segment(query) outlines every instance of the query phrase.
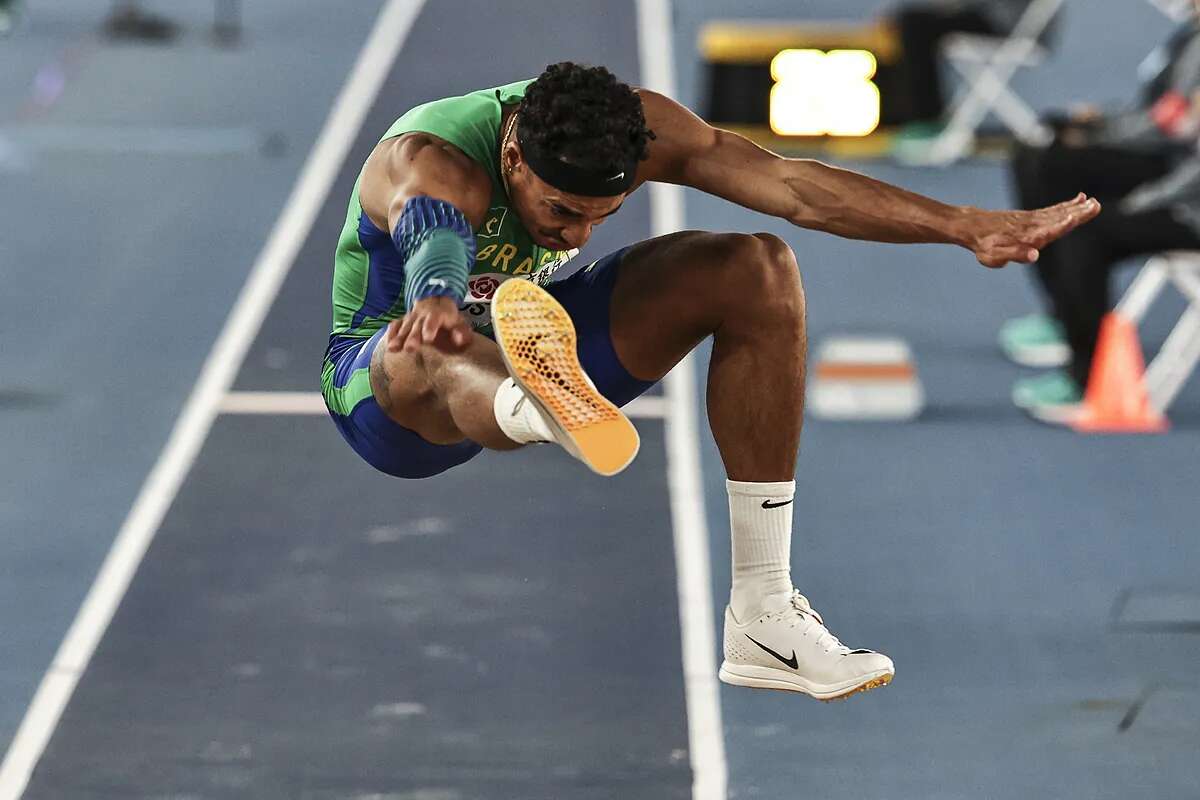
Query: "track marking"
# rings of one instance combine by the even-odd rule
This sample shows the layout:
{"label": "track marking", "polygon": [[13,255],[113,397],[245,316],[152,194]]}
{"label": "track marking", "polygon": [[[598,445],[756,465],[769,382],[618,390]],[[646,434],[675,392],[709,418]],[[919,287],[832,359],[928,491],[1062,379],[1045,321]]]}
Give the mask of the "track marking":
{"label": "track marking", "polygon": [[270,236],[239,295],[156,464],[150,472],[81,607],[44,676],[0,767],[0,800],[19,800],[29,779],[172,501],[207,437],[219,407],[336,178],[354,140],[425,0],[389,0],[379,17],[332,109]]}
{"label": "track marking", "polygon": [[[665,419],[671,511],[676,558],[683,665],[694,800],[725,800],[727,788],[727,771],[716,668],[716,654],[709,556],[709,536],[705,519],[694,392],[695,380],[694,355],[690,353],[664,378],[666,398],[670,410]],[[671,97],[675,93],[670,0],[636,0],[642,85]],[[684,228],[683,195],[680,186],[650,183],[651,233],[657,237]]]}
{"label": "track marking", "polygon": [[[221,414],[298,415],[327,415],[327,410],[320,392],[252,391],[231,391],[224,396],[218,410]],[[669,414],[670,406],[667,397],[650,395],[637,398],[621,408],[628,417],[646,419],[663,419]]]}
{"label": "track marking", "polygon": [[0,136],[25,151],[48,154],[125,155],[179,156],[184,157],[251,155],[259,154],[269,142],[268,133],[252,128],[244,127],[98,125],[28,125],[0,127]]}
{"label": "track marking", "polygon": [[232,391],[225,395],[219,408],[219,413],[228,414],[287,415],[324,415],[328,414],[322,395],[318,392],[295,392],[273,391],[268,392]]}

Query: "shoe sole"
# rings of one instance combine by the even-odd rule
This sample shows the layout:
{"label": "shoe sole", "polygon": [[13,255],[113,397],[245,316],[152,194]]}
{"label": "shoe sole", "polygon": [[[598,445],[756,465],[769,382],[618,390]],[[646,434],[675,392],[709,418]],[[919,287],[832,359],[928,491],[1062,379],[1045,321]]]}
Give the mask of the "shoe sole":
{"label": "shoe sole", "polygon": [[895,672],[882,672],[873,674],[846,685],[831,687],[813,687],[802,683],[803,679],[796,675],[771,668],[746,665],[731,665],[727,661],[722,664],[719,673],[719,680],[730,685],[752,688],[778,690],[800,693],[825,702],[840,700],[890,684]]}
{"label": "shoe sole", "polygon": [[600,475],[611,476],[620,472],[635,458],[640,446],[640,439],[635,427],[619,409],[592,386],[578,360],[575,329],[565,309],[545,290],[526,280],[514,279],[503,282],[492,297],[493,327],[501,355],[510,374],[561,436],[570,442],[569,451]]}
{"label": "shoe sole", "polygon": [[1058,426],[1071,424],[1082,412],[1082,401],[1067,403],[1039,403],[1023,400],[1015,390],[1011,396],[1011,400],[1016,407],[1038,421],[1046,424]]}
{"label": "shoe sole", "polygon": [[1034,419],[1045,424],[1055,426],[1069,426],[1082,415],[1083,409],[1082,403],[1072,403],[1070,404],[1036,405],[1023,407],[1024,411]]}

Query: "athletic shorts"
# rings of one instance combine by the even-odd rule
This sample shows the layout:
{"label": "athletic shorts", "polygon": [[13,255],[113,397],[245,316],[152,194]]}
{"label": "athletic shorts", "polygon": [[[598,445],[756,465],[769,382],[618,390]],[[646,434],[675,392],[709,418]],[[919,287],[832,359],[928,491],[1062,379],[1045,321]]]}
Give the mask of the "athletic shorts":
{"label": "athletic shorts", "polygon": [[[434,445],[387,417],[374,398],[370,387],[369,366],[375,346],[387,331],[385,327],[368,339],[331,335],[323,366],[322,387],[331,418],[346,441],[368,464],[380,471],[400,478],[423,478],[433,476],[465,462],[480,453],[483,447],[469,440],[454,445]],[[576,327],[578,356],[583,368],[602,394],[620,407],[647,391],[654,383],[632,377],[618,360],[610,335],[610,301],[619,266],[627,248],[623,248],[564,278],[552,282],[545,287],[565,308]]]}

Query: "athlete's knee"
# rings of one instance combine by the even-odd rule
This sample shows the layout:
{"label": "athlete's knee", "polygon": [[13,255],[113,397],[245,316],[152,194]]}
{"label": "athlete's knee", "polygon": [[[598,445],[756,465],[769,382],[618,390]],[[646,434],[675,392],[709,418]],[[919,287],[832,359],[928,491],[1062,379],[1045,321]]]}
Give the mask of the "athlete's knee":
{"label": "athlete's knee", "polygon": [[439,376],[452,365],[453,355],[442,350],[432,343],[419,343],[414,350],[408,351],[408,355],[415,369],[432,392],[433,387],[437,385]]}
{"label": "athlete's knee", "polygon": [[478,333],[474,333],[466,347],[460,350],[448,350],[437,344],[429,342],[419,344],[410,356],[423,381],[430,391],[444,395],[467,374],[489,365],[494,370],[504,368],[493,366],[500,363],[493,343]]}
{"label": "athlete's knee", "polygon": [[805,312],[805,298],[798,262],[792,249],[781,237],[768,233],[740,234],[735,246],[741,250],[739,261],[739,279],[746,303],[754,308],[756,313],[777,321],[790,320],[802,325]]}
{"label": "athlete's knee", "polygon": [[418,352],[388,350],[385,341],[380,341],[372,358],[370,366],[370,378],[373,395],[383,410],[393,418],[410,413],[412,408],[429,409],[438,404],[438,397],[434,382],[430,379],[431,359],[434,353]]}
{"label": "athlete's knee", "polygon": [[770,233],[761,232],[753,234],[748,237],[758,242],[759,252],[759,262],[769,269],[771,274],[783,278],[795,277],[798,283],[799,266],[794,252],[788,243],[778,236]]}

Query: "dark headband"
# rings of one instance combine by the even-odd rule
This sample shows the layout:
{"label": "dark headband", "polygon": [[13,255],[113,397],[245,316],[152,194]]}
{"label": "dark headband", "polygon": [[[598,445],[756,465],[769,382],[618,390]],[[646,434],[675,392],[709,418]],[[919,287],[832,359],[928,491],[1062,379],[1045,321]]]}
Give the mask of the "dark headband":
{"label": "dark headband", "polygon": [[539,178],[553,187],[572,194],[593,197],[610,197],[620,195],[630,190],[635,180],[638,161],[632,158],[625,166],[606,173],[598,173],[566,162],[556,157],[539,152],[536,146],[531,146],[523,135],[523,128],[518,127],[517,136],[524,160]]}

